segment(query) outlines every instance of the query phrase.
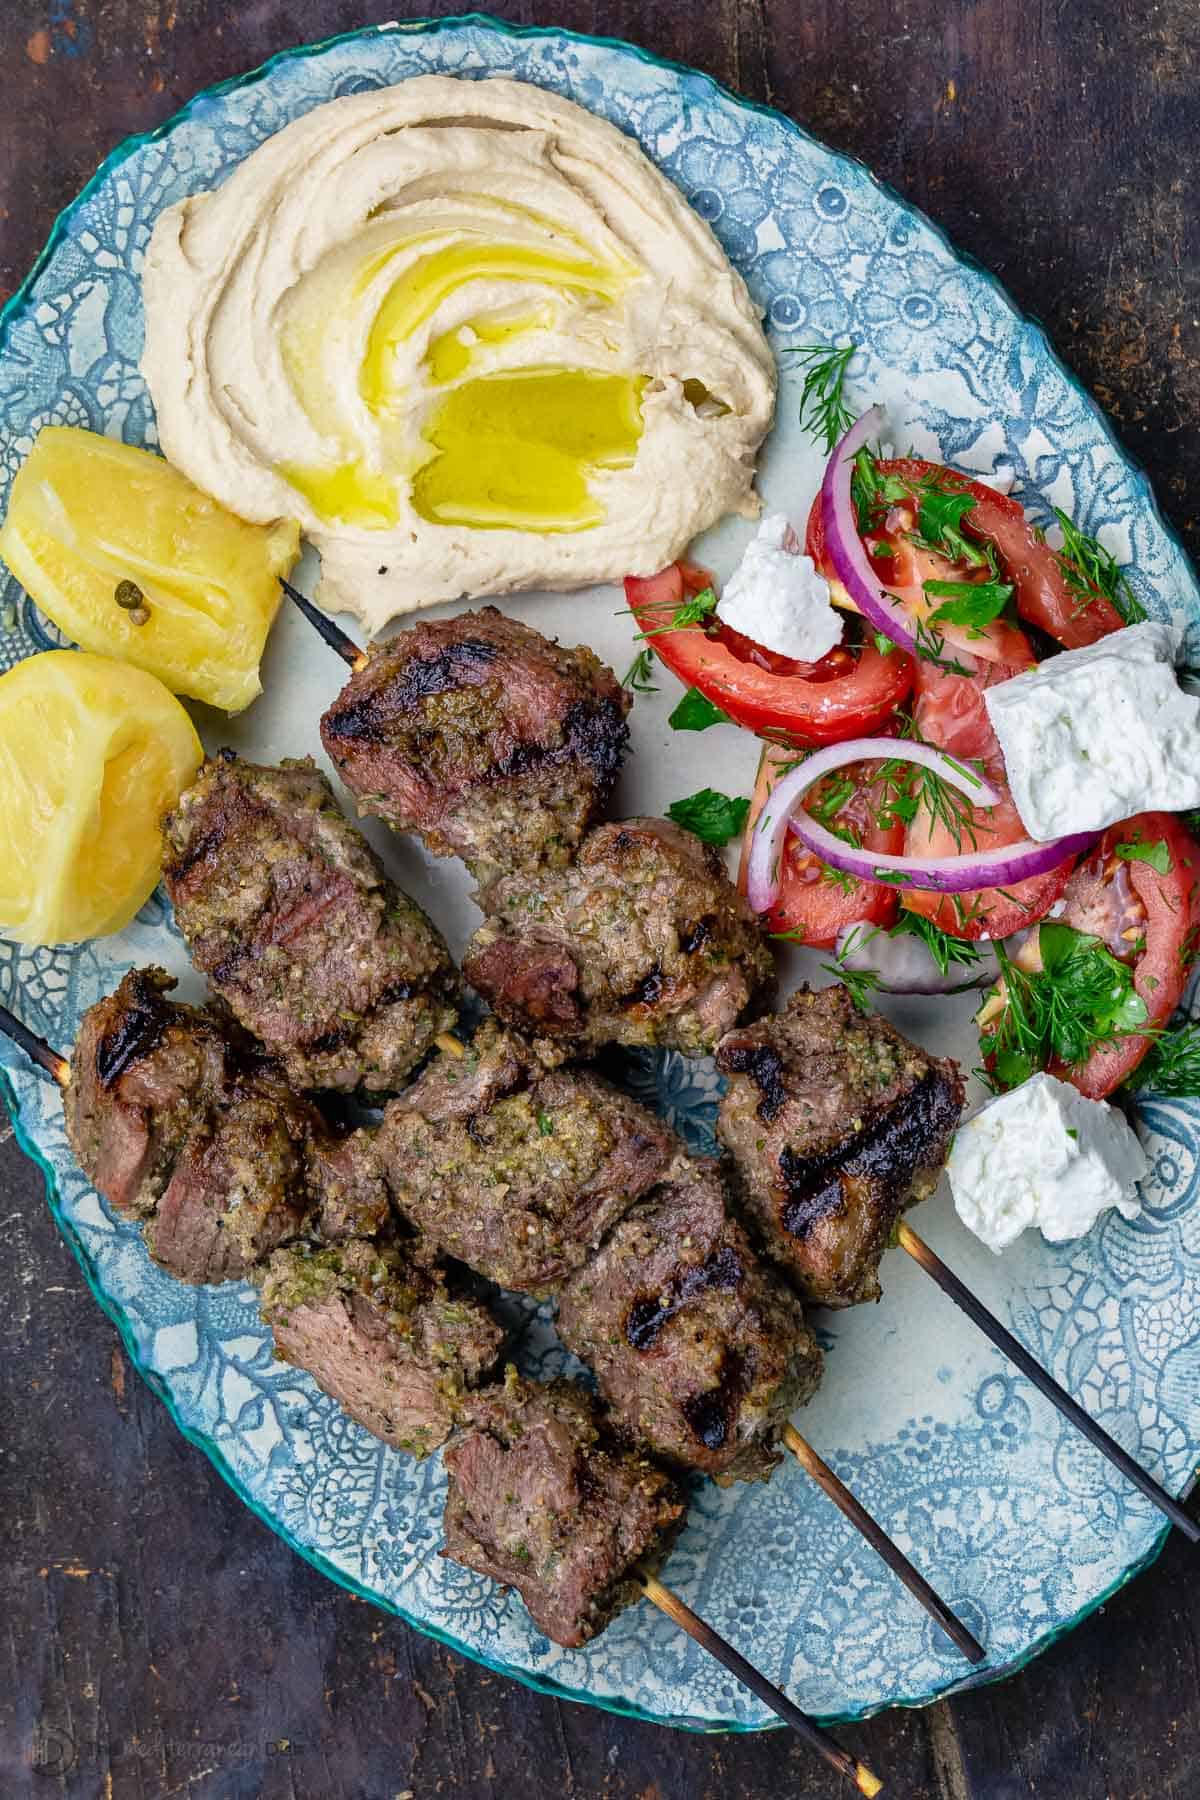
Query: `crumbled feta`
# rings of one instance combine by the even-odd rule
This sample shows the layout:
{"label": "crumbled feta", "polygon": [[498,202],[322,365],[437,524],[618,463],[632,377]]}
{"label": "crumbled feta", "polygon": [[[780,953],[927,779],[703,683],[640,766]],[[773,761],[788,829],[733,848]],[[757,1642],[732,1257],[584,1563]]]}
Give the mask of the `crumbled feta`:
{"label": "crumbled feta", "polygon": [[1009,784],[1023,824],[1033,840],[1047,841],[1073,831],[1099,830],[1145,810],[1181,811],[1200,804],[1200,698],[1185,693],[1178,684],[1173,667],[1174,637],[1170,626],[1150,621],[1127,627],[1087,647],[1055,655],[1036,668],[987,689],[983,698],[1004,757]]}
{"label": "crumbled feta", "polygon": [[1107,1103],[1084,1098],[1076,1088],[1048,1074],[1039,1074],[987,1104],[958,1130],[946,1165],[955,1207],[964,1224],[997,1254],[1030,1226],[1038,1226],[1049,1241],[1060,1242],[1083,1236],[1103,1212],[1115,1206],[1127,1220],[1142,1211],[1136,1185],[1150,1166],[1140,1143],[1121,1113]]}
{"label": "crumbled feta", "polygon": [[719,620],[771,651],[800,661],[815,662],[832,650],[843,638],[843,621],[830,602],[830,586],[817,571],[811,558],[803,553],[793,528],[782,514],[769,514],[762,520],[741,561],[725,588],[716,610]]}

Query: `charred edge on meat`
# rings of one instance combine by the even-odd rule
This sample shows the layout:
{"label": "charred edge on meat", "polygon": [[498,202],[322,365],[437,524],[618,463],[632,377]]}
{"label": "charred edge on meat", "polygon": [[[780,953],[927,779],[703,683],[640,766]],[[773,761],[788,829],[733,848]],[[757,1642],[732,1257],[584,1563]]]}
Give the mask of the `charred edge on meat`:
{"label": "charred edge on meat", "polygon": [[773,1122],[787,1101],[788,1093],[783,1060],[778,1050],[769,1045],[733,1042],[722,1046],[718,1055],[718,1066],[727,1074],[746,1074],[753,1082],[761,1095],[756,1114],[766,1123]]}
{"label": "charred edge on meat", "polygon": [[158,1046],[171,1024],[174,1010],[163,989],[142,970],[131,973],[128,984],[133,1001],[123,1012],[114,1030],[98,1040],[95,1052],[95,1072],[102,1090],[113,1087],[130,1066],[152,1053]]}
{"label": "charred edge on meat", "polygon": [[716,921],[715,916],[710,914],[703,917],[680,935],[680,947],[685,954],[692,955],[701,950],[711,937]]}
{"label": "charred edge on meat", "polygon": [[918,1169],[938,1160],[946,1138],[957,1122],[960,1108],[953,1087],[938,1068],[930,1068],[916,1084],[851,1139],[819,1157],[805,1157],[786,1146],[778,1159],[786,1195],[780,1216],[783,1227],[792,1237],[803,1238],[841,1203],[845,1176],[873,1179],[899,1193],[908,1188]]}
{"label": "charred edge on meat", "polygon": [[499,653],[496,646],[479,639],[469,639],[445,646],[431,657],[416,657],[407,662],[394,679],[362,697],[330,710],[325,716],[325,730],[331,738],[351,741],[384,742],[388,720],[416,708],[420,702],[451,690],[493,665]]}
{"label": "charred edge on meat", "polygon": [[665,1293],[639,1300],[631,1307],[626,1319],[626,1335],[633,1348],[640,1352],[650,1351],[655,1345],[663,1329],[687,1301],[703,1291],[735,1291],[745,1275],[742,1260],[733,1246],[725,1246],[708,1257],[705,1262],[688,1269],[674,1279]]}
{"label": "charred edge on meat", "polygon": [[659,1002],[669,984],[665,981],[660,965],[656,962],[649,971],[638,983],[633,990],[618,997],[618,1005],[631,1009],[638,1006],[654,1006]]}
{"label": "charred edge on meat", "polygon": [[692,1431],[708,1450],[715,1453],[723,1448],[729,1436],[731,1423],[736,1417],[741,1398],[747,1385],[745,1361],[740,1352],[734,1349],[727,1349],[723,1352],[720,1382],[717,1387],[685,1399],[682,1403],[682,1410]]}

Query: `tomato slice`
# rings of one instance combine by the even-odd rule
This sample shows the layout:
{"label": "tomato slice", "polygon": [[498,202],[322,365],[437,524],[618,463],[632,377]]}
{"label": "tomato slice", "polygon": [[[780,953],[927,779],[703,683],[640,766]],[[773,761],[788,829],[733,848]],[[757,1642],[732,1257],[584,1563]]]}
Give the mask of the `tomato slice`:
{"label": "tomato slice", "polygon": [[[810,948],[832,948],[842,927],[862,920],[884,928],[894,923],[900,906],[894,886],[865,882],[831,869],[789,833],[781,858],[779,898],[764,920],[768,931],[793,936]],[[807,795],[805,805],[818,810],[850,786],[851,790],[823,821],[835,829],[853,829],[857,840],[873,851],[897,854],[903,849],[905,827],[899,820],[884,826],[876,822],[885,797],[873,779],[879,764],[864,762],[850,765],[822,781]],[[784,747],[767,746],[763,749],[743,842],[738,886],[744,892],[751,838],[756,821],[780,776],[795,764],[795,757]]]}
{"label": "tomato slice", "polygon": [[650,578],[626,577],[626,600],[646,640],[665,665],[685,683],[698,689],[737,724],[765,738],[793,746],[810,748],[879,732],[911,690],[913,659],[898,650],[883,654],[873,644],[854,649],[839,647],[816,664],[790,663],[719,625],[665,630],[684,601],[713,584],[707,571],[679,562]]}
{"label": "tomato slice", "polygon": [[[1017,501],[951,468],[918,457],[880,460],[876,465],[882,476],[893,475],[913,486],[933,478],[942,491],[970,492],[976,504],[962,517],[963,536],[981,544],[991,543],[1004,580],[1014,585],[1016,609],[1022,620],[1046,632],[1065,648],[1079,648],[1122,628],[1125,621],[1109,598],[1095,589],[1082,595],[1070,585],[1055,551],[1043,541]],[[892,560],[873,558],[873,566],[888,588],[922,611],[927,603],[920,583],[934,574],[942,578],[965,579],[979,573],[917,549],[899,534],[912,529],[907,507],[888,520],[893,529],[875,532],[864,540],[870,548],[882,541],[893,553]],[[944,630],[948,643],[960,642],[980,659],[1017,662],[1004,621],[996,621],[980,640],[961,637],[953,627]],[[805,549],[827,576],[819,494],[809,515]]]}
{"label": "tomato slice", "polygon": [[[1146,1005],[1148,1027],[1164,1027],[1180,1003],[1200,941],[1200,845],[1177,817],[1164,813],[1146,813],[1112,827],[1074,873],[1067,886],[1062,923],[1102,938],[1111,951],[1133,962],[1134,988]],[[1146,1056],[1152,1040],[1141,1035],[1122,1037],[1096,1047],[1082,1067],[1053,1070],[1091,1099],[1102,1099],[1123,1082]],[[1121,859],[1115,847],[1136,842],[1149,846],[1165,843],[1169,868],[1162,874],[1146,861]]]}
{"label": "tomato slice", "polygon": [[[1028,837],[1010,792],[1000,748],[991,726],[983,696],[986,688],[1011,677],[1033,661],[1030,653],[1016,666],[983,662],[974,676],[964,677],[938,669],[922,659],[916,668],[913,714],[920,737],[966,762],[981,762],[987,778],[1001,793],[1001,801],[992,809],[973,808],[958,837],[947,823],[931,820],[922,808],[907,829],[904,854],[917,857],[932,857],[999,848]],[[913,888],[903,893],[903,908],[926,916],[950,935],[965,939],[1002,938],[1039,921],[1064,891],[1074,862],[1069,857],[1059,867],[1008,887],[948,895]]]}

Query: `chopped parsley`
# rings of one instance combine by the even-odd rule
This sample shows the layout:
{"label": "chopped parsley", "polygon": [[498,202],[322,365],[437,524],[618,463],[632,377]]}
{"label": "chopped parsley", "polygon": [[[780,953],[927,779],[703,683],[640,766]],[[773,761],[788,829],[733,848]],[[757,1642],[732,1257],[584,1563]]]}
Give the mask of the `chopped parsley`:
{"label": "chopped parsley", "polygon": [[669,716],[668,724],[675,731],[702,731],[720,723],[729,722],[729,715],[705,696],[698,688],[690,687]]}
{"label": "chopped parsley", "polygon": [[971,635],[983,635],[984,628],[1000,616],[1014,593],[1012,584],[994,580],[978,582],[930,579],[922,583],[925,593],[934,598],[943,598],[944,602],[930,615],[933,622],[966,627]]}
{"label": "chopped parsley", "polygon": [[1135,990],[1131,968],[1113,956],[1097,938],[1057,923],[1042,923],[1037,936],[1043,969],[1034,973],[1019,968],[999,942],[995,946],[1001,965],[1004,1005],[994,1029],[980,1041],[993,1054],[995,1078],[1001,1088],[1013,1088],[1055,1060],[1069,1066],[1082,1065],[1095,1046],[1137,1033],[1147,1020],[1146,1004]]}
{"label": "chopped parsley", "polygon": [[1114,848],[1116,857],[1121,860],[1147,863],[1159,874],[1164,876],[1171,872],[1172,864],[1169,849],[1165,840],[1143,841],[1140,836],[1128,841],[1116,844]]}
{"label": "chopped parsley", "polygon": [[706,788],[671,804],[667,810],[670,819],[709,844],[723,845],[739,834],[744,827],[750,803],[746,798],[729,796],[710,788]]}
{"label": "chopped parsley", "polygon": [[937,552],[951,561],[964,563],[969,567],[980,568],[993,565],[989,548],[967,539],[961,528],[964,517],[976,504],[974,496],[956,488],[942,489],[933,478],[921,483],[914,496],[918,501],[917,532],[910,534],[910,540],[919,547]]}

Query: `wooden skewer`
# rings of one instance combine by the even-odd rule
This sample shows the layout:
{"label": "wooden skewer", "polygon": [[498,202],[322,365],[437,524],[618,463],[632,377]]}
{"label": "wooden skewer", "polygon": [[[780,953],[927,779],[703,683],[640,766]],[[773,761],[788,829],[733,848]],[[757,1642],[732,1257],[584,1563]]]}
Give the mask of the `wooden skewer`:
{"label": "wooden skewer", "polygon": [[69,1085],[71,1077],[69,1062],[42,1038],[28,1029],[8,1008],[0,1005],[0,1030],[18,1044],[36,1065],[43,1069],[63,1088]]}
{"label": "wooden skewer", "polygon": [[986,1658],[986,1650],[941,1599],[935,1591],[878,1523],[802,1435],[789,1422],[782,1431],[783,1443],[810,1476],[821,1488],[971,1663],[978,1664]]}
{"label": "wooden skewer", "polygon": [[897,1229],[897,1242],[1022,1373],[1127,1479],[1193,1543],[1200,1542],[1200,1525],[1190,1518],[1185,1509],[1106,1432],[973,1294],[906,1222],[901,1221]]}
{"label": "wooden skewer", "polygon": [[769,1707],[833,1767],[870,1799],[881,1791],[883,1783],[866,1765],[854,1758],[780,1690],[772,1684],[730,1644],[654,1576],[641,1570],[634,1570],[635,1574],[648,1599]]}
{"label": "wooden skewer", "polygon": [[366,665],[368,659],[367,652],[357,644],[305,596],[288,581],[281,578],[281,585],[284,591],[328,645],[357,673]]}

